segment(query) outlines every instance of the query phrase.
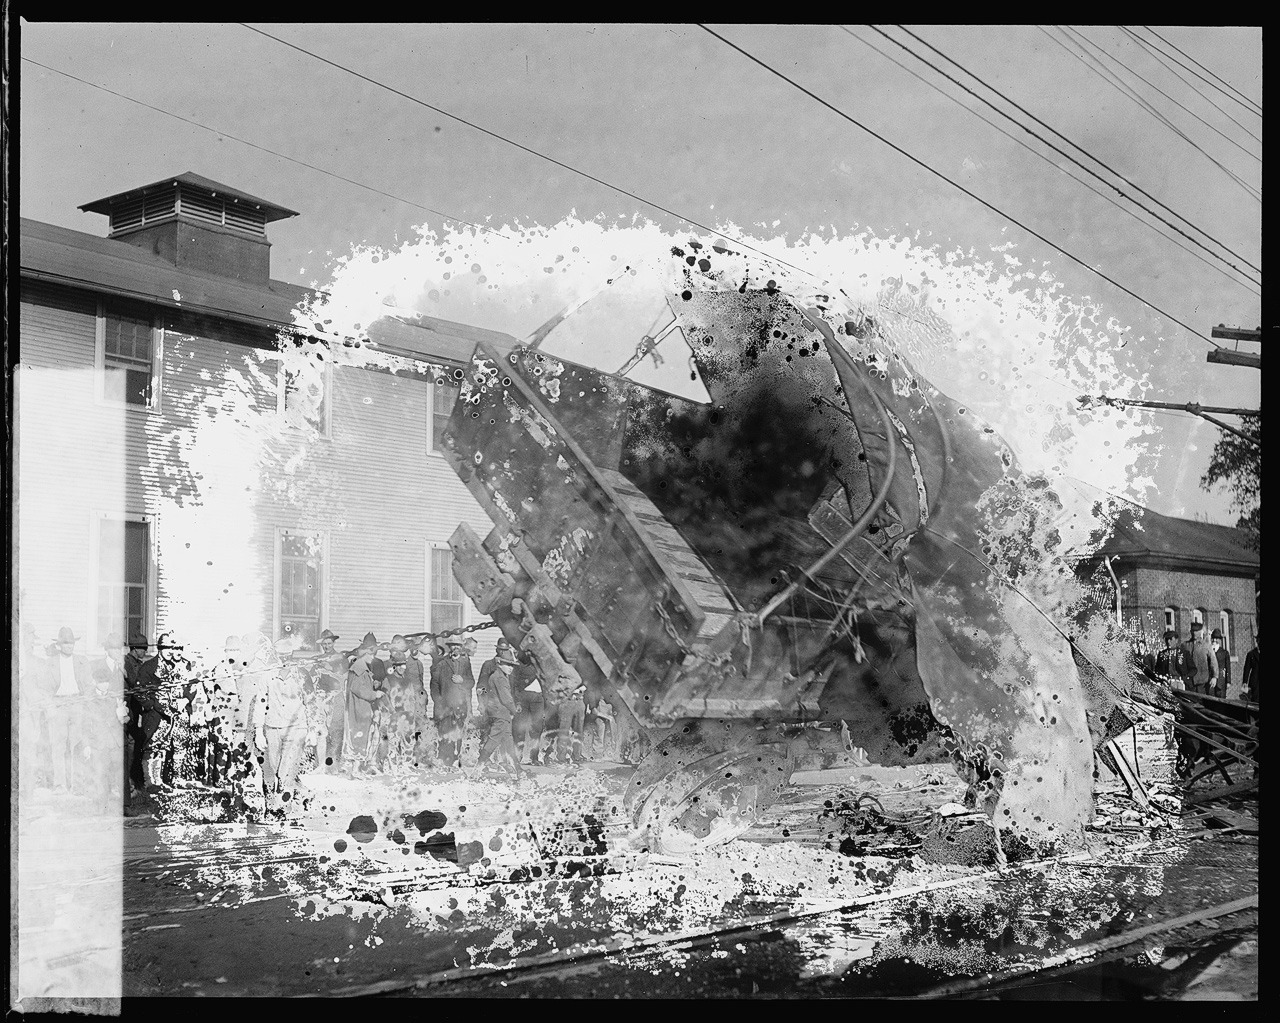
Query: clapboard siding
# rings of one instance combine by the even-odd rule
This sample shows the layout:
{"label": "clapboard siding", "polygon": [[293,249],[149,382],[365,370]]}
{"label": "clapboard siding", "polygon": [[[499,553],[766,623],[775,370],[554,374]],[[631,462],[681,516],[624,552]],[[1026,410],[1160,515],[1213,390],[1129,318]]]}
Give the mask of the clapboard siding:
{"label": "clapboard siding", "polygon": [[[81,634],[92,625],[94,580],[90,512],[93,508],[153,515],[156,553],[155,631],[172,631],[192,648],[219,649],[223,636],[258,630],[270,635],[276,624],[276,543],[280,529],[325,535],[325,624],[353,644],[369,629],[385,640],[395,633],[423,631],[428,616],[427,550],[431,541],[445,542],[461,520],[485,536],[492,524],[429,441],[431,381],[420,373],[387,373],[340,365],[331,370],[331,436],[290,429],[277,414],[277,361],[230,328],[220,333],[217,321],[166,320],[160,407],[151,412],[105,408],[94,401],[94,361],[97,299],[91,293],[24,282],[22,297],[22,349],[18,391],[20,571],[24,614],[43,638],[69,623]],[[480,659],[491,655],[496,632],[480,633]]]}

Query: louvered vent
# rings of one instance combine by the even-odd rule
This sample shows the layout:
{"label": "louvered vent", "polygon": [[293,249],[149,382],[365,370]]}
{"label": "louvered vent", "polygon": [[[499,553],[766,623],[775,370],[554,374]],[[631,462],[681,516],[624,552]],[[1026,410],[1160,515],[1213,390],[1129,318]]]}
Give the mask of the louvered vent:
{"label": "louvered vent", "polygon": [[203,222],[221,225],[223,221],[223,200],[221,199],[183,189],[181,197],[181,212],[184,216]]}
{"label": "louvered vent", "polygon": [[174,215],[176,211],[176,189],[122,200],[114,204],[111,211],[111,230],[114,235],[139,228]]}
{"label": "louvered vent", "polygon": [[181,213],[185,216],[198,221],[232,228],[261,236],[265,234],[266,215],[263,210],[235,200],[196,192],[183,187],[181,195]]}
{"label": "louvered vent", "polygon": [[234,201],[226,202],[225,211],[225,220],[226,226],[231,227],[261,235],[265,234],[265,211]]}
{"label": "louvered vent", "polygon": [[113,206],[111,210],[111,231],[115,233],[143,226],[144,200],[141,196],[135,199],[124,200]]}

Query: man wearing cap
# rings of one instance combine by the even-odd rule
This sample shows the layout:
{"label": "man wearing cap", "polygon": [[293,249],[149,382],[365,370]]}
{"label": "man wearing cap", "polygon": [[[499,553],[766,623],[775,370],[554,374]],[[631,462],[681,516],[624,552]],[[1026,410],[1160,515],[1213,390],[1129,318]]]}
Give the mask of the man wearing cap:
{"label": "man wearing cap", "polygon": [[319,638],[321,653],[317,665],[316,686],[324,713],[322,743],[317,745],[318,766],[329,774],[340,769],[345,722],[349,663],[347,655],[336,649],[336,641],[341,637],[326,628]]}
{"label": "man wearing cap", "polygon": [[255,743],[260,752],[265,753],[264,774],[266,785],[266,807],[268,812],[279,813],[296,810],[306,794],[299,778],[307,729],[304,705],[304,675],[299,666],[292,661],[293,641],[283,637],[275,643],[266,665],[265,682],[259,697],[261,714],[255,716]]}
{"label": "man wearing cap", "polygon": [[1182,646],[1188,656],[1189,663],[1188,672],[1184,677],[1188,689],[1206,695],[1217,679],[1217,660],[1212,649],[1204,639],[1203,622],[1193,621],[1191,625],[1191,638]]}
{"label": "man wearing cap", "polygon": [[107,690],[115,695],[125,707],[123,719],[120,723],[116,746],[120,753],[121,768],[123,772],[123,800],[126,811],[131,801],[130,771],[133,753],[133,737],[130,725],[128,706],[124,701],[131,686],[127,666],[128,648],[120,634],[113,631],[104,642],[104,656],[93,669],[95,691],[104,684]]}
{"label": "man wearing cap", "polygon": [[140,686],[143,666],[152,658],[148,657],[150,641],[138,631],[129,636],[127,653],[124,658],[124,669],[126,684],[126,701],[129,716],[125,726],[126,737],[126,748],[129,758],[129,775],[132,791],[144,792],[147,784],[144,766],[146,738],[143,727],[143,719],[147,709],[144,705],[145,699]]}
{"label": "man wearing cap", "polygon": [[505,639],[500,639],[496,646],[494,658],[486,662],[481,672],[481,680],[477,684],[477,693],[489,724],[488,734],[478,757],[478,763],[485,764],[496,752],[509,770],[520,776],[520,756],[515,747],[512,732],[512,723],[516,710],[516,703],[511,691],[510,671],[517,661],[511,647]]}
{"label": "man wearing cap", "polygon": [[140,668],[136,695],[139,710],[139,730],[141,738],[141,754],[146,791],[152,793],[170,787],[166,773],[166,765],[169,755],[176,701],[173,697],[177,673],[176,654],[168,635],[164,634],[157,639],[157,655],[144,662]]}
{"label": "man wearing cap", "polygon": [[1215,628],[1211,635],[1211,645],[1216,661],[1217,677],[1213,692],[1216,697],[1225,699],[1230,682],[1230,653],[1225,647],[1224,638],[1220,629]]}
{"label": "man wearing cap", "polygon": [[387,695],[378,705],[379,766],[388,766],[393,759],[397,761],[413,756],[419,740],[423,706],[421,668],[417,660],[409,656],[409,644],[403,635],[395,635],[389,644],[388,675],[383,687]]}
{"label": "man wearing cap", "polygon": [[432,695],[436,700],[435,716],[440,735],[440,757],[447,765],[461,767],[462,742],[465,736],[467,718],[475,683],[470,663],[465,654],[461,638],[455,634],[445,638],[446,655],[432,667]]}
{"label": "man wearing cap", "polygon": [[78,638],[68,626],[59,630],[55,651],[49,662],[48,682],[52,687],[52,696],[47,709],[52,756],[52,769],[55,789],[65,791],[74,785],[70,770],[74,748],[81,742],[78,732],[80,697],[90,695],[93,689],[92,673],[88,660],[83,656],[75,653],[75,646]]}
{"label": "man wearing cap", "polygon": [[373,737],[373,714],[375,703],[387,695],[375,677],[375,670],[385,677],[385,670],[377,656],[378,642],[374,633],[368,632],[355,652],[348,674],[346,713],[347,743],[351,749],[352,762],[349,767],[352,773],[368,769],[370,756],[377,752],[371,741]]}
{"label": "man wearing cap", "polygon": [[1154,669],[1156,675],[1172,689],[1179,690],[1185,689],[1184,679],[1188,669],[1188,658],[1185,651],[1177,645],[1177,633],[1169,629],[1164,634],[1165,647],[1156,655]]}

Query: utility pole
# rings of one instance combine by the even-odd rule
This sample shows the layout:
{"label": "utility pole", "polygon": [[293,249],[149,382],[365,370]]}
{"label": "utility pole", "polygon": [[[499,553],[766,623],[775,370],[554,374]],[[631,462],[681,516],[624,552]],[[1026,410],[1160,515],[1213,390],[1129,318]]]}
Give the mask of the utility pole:
{"label": "utility pole", "polygon": [[[1237,350],[1229,350],[1222,348],[1213,349],[1207,355],[1207,362],[1212,363],[1244,366],[1260,370],[1260,355],[1241,352]],[[1262,331],[1260,326],[1252,330],[1220,324],[1212,329],[1211,334],[1212,338],[1260,343]]]}

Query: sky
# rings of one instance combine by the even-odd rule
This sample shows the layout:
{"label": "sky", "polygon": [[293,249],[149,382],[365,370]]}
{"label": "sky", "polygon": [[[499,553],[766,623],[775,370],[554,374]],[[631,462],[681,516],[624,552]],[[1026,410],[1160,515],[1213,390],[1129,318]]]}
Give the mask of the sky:
{"label": "sky", "polygon": [[[566,305],[590,299],[546,344],[549,351],[616,370],[663,311],[671,243],[723,241],[743,254],[745,275],[789,273],[754,250],[801,268],[819,287],[844,292],[850,305],[891,318],[922,373],[993,421],[1026,461],[1065,464],[1073,479],[1119,492],[1165,513],[1234,523],[1227,494],[1198,487],[1218,430],[1178,412],[1079,412],[1076,395],[1090,393],[1256,409],[1261,389],[1257,370],[1205,363],[1213,324],[1260,325],[1260,288],[1124,199],[1114,185],[1260,280],[1261,220],[1261,117],[1177,65],[1180,79],[1134,36],[1261,103],[1261,28],[960,26],[710,25],[723,40],[695,25],[256,25],[311,56],[240,25],[20,23],[20,215],[102,236],[106,218],[78,211],[79,204],[189,170],[300,212],[269,227],[274,278],[327,290],[349,326],[369,322],[379,307],[422,312],[524,336]],[[632,376],[676,392],[693,393],[682,353],[664,343],[662,365],[646,360]],[[1105,185],[918,59],[922,56],[1107,179]],[[454,115],[438,112],[341,69],[346,68]]]}

